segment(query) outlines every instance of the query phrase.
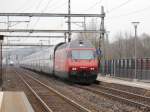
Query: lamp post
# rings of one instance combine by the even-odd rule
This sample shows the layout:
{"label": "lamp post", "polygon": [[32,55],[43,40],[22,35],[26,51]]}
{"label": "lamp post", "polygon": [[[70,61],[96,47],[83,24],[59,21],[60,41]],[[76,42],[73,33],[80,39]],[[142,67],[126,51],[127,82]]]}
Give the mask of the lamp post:
{"label": "lamp post", "polygon": [[137,62],[136,64],[137,56],[137,27],[140,22],[132,22],[133,26],[134,26],[135,32],[134,42],[134,46],[135,50],[134,51],[135,65],[135,74],[134,79],[136,82],[137,76],[137,72],[136,74],[137,68]]}
{"label": "lamp post", "polygon": [[4,35],[0,35],[0,86],[2,86],[3,82],[3,75],[2,62],[3,58],[2,57],[2,44],[4,39]]}

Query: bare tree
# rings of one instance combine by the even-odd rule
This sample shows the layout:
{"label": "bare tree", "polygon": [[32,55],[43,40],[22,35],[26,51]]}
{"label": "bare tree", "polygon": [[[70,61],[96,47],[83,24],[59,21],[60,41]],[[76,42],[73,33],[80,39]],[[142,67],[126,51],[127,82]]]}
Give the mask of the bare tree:
{"label": "bare tree", "polygon": [[[115,37],[116,39],[117,37],[117,41],[114,42],[109,45],[111,49],[112,50],[108,50],[113,52],[110,52],[110,56],[111,55],[113,59],[128,58],[133,58],[134,56],[134,37],[132,37],[129,33],[125,33],[123,36],[121,33],[117,33]],[[137,56],[138,58],[145,57],[150,57],[150,51],[149,53],[150,45],[150,36],[146,34],[144,34],[140,36],[137,39]]]}
{"label": "bare tree", "polygon": [[[129,58],[133,58],[134,56],[134,49],[135,51],[134,44],[135,44],[134,41],[135,41],[133,36],[128,32],[119,32],[113,37],[117,40],[115,42],[111,43],[110,43],[108,38],[105,35],[104,44],[100,47],[103,47],[100,49],[106,49],[102,52],[104,53],[105,51],[105,58],[108,59],[114,59]],[[150,46],[150,35],[149,35],[145,33],[141,35],[137,38],[137,56],[138,58],[145,57],[150,57],[150,50],[149,52]],[[92,42],[93,45],[97,48],[99,47],[99,43],[100,35],[96,33],[80,33],[79,35],[78,33],[78,38],[83,38],[87,39]],[[99,26],[97,24],[96,19],[92,19],[90,23],[91,24],[85,25],[87,26],[86,29],[93,30],[98,30]]]}

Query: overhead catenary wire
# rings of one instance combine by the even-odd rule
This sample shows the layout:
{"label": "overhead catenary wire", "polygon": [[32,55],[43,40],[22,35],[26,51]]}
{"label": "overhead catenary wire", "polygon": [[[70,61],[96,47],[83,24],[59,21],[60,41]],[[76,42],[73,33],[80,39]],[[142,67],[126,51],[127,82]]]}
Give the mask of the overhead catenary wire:
{"label": "overhead catenary wire", "polygon": [[35,11],[37,11],[41,5],[44,0],[40,0],[38,4],[35,9]]}
{"label": "overhead catenary wire", "polygon": [[[50,2],[54,0],[48,0],[48,2],[44,9],[41,11],[43,14],[44,10],[46,10],[49,5]],[[33,28],[36,27],[36,26],[38,23],[40,19],[40,18],[41,17],[37,18],[36,22],[34,23]],[[42,0],[40,0],[40,1],[36,8],[37,10],[39,8],[42,2]],[[31,33],[29,33],[28,35],[29,37]],[[28,23],[28,27],[29,29],[29,25]],[[30,18],[30,20],[31,20],[31,19]]]}
{"label": "overhead catenary wire", "polygon": [[19,12],[17,11],[23,10],[20,12],[24,12],[26,9],[25,8],[29,2],[29,0],[26,0],[26,1],[19,6],[19,7],[14,10],[14,12]]}
{"label": "overhead catenary wire", "polygon": [[131,2],[132,1],[134,0],[128,0],[115,7],[111,9],[110,10],[110,11],[105,12],[108,13],[109,13],[119,9],[124,6]]}
{"label": "overhead catenary wire", "polygon": [[88,11],[101,3],[103,0],[100,0],[98,1],[92,5],[88,8],[82,11],[84,12]]}
{"label": "overhead catenary wire", "polygon": [[66,1],[60,4],[58,4],[56,5],[51,7],[50,11],[53,11],[57,9],[57,8],[61,8],[65,6],[68,2]]}
{"label": "overhead catenary wire", "polygon": [[[36,5],[36,10],[39,8],[43,0],[40,0],[37,6]],[[28,29],[31,21],[31,17],[29,17],[29,23],[27,23],[27,29]],[[17,9],[19,10],[23,8],[21,7],[25,5],[24,4],[28,3],[28,0],[26,0],[26,1],[23,5],[22,4],[20,8]],[[22,12],[21,10],[22,13],[25,12],[26,9],[25,8]],[[13,25],[14,26],[19,24],[20,23]]]}
{"label": "overhead catenary wire", "polygon": [[[49,1],[46,5],[46,6],[42,11],[42,13],[46,10],[49,5],[49,3],[53,0]],[[41,2],[40,0],[39,5]],[[37,22],[36,25],[38,22],[37,20]],[[103,0],[101,0],[101,1],[102,1]],[[37,7],[38,7],[38,6],[37,5]],[[27,27],[27,29],[28,29],[28,28]]]}
{"label": "overhead catenary wire", "polygon": [[[48,3],[47,4],[41,12],[41,13],[45,13],[44,12],[48,7],[51,1],[52,2],[54,0],[48,0]],[[34,28],[36,26],[40,19],[40,17],[39,17],[33,26]]]}
{"label": "overhead catenary wire", "polygon": [[[23,13],[26,9],[23,10],[24,7],[25,9],[25,7],[29,2],[29,0],[27,0],[23,3],[21,3],[23,4],[19,6],[21,7],[16,8],[14,12],[16,12],[22,10],[21,12]],[[18,22],[14,24],[9,26],[9,27],[13,27],[21,23],[22,22]],[[29,26],[29,23],[27,23],[28,25],[26,26]],[[30,18],[30,17],[29,16],[29,18]]]}
{"label": "overhead catenary wire", "polygon": [[[43,0],[40,0],[38,4],[39,5],[37,5],[35,10],[39,10],[38,9],[40,6]],[[29,28],[30,22],[27,24],[27,30]],[[29,19],[31,22],[31,17]],[[30,36],[30,33],[27,35]]]}
{"label": "overhead catenary wire", "polygon": [[[135,11],[124,14],[116,16],[112,16],[108,18],[106,18],[106,20],[111,19],[117,18],[117,19],[122,17],[126,17],[132,15],[143,12],[144,11],[150,10],[150,6],[137,10],[135,10]],[[107,17],[108,17],[108,16],[107,15]]]}
{"label": "overhead catenary wire", "polygon": [[[40,0],[38,4],[39,5],[37,5],[35,10],[39,10],[38,9],[40,6],[43,0]],[[29,27],[30,23],[32,19],[33,18],[29,17],[29,22],[27,24],[27,30]],[[23,13],[25,10],[22,11],[22,12]],[[30,35],[30,34],[29,33],[29,35]]]}

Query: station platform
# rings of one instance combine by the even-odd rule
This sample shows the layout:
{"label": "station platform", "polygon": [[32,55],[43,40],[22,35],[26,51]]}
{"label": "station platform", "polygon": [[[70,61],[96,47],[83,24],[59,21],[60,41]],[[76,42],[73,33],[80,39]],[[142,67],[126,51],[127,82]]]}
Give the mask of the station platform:
{"label": "station platform", "polygon": [[25,94],[23,93],[25,92],[0,92],[0,112],[34,112],[34,111],[27,98]]}
{"label": "station platform", "polygon": [[128,86],[134,87],[141,88],[145,89],[150,90],[150,83],[146,82],[142,82],[137,80],[129,80],[121,79],[109,76],[105,75],[107,76],[103,76],[99,74],[97,78],[98,82],[99,81],[110,83],[118,84]]}

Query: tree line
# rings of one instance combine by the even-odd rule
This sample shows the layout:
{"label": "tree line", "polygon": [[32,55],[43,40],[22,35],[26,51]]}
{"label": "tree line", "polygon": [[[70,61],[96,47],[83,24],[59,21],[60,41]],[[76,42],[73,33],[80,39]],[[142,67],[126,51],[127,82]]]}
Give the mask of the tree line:
{"label": "tree line", "polygon": [[[134,58],[135,54],[135,37],[128,32],[119,32],[113,37],[116,41],[111,42],[109,39],[108,35],[105,35],[105,36],[104,40],[100,38],[99,34],[89,33],[80,33],[78,36],[78,38],[83,38],[87,39],[92,42],[93,45],[97,48],[99,47],[99,43],[100,44],[102,51],[102,57],[105,59],[119,59]],[[136,46],[137,58],[145,58],[150,57],[150,35],[145,33],[142,33],[144,34],[138,36],[136,39]],[[99,25],[97,25],[97,23],[93,18],[88,26],[87,24],[87,28],[85,29],[93,30],[97,30],[99,29]],[[100,39],[100,43],[99,41]]]}
{"label": "tree line", "polygon": [[[105,54],[104,54],[107,59],[119,59],[134,58],[135,54],[135,37],[128,33],[117,33],[115,37],[113,37],[117,39],[117,40],[113,42],[109,42],[109,40],[105,39],[105,47],[104,45],[105,49]],[[136,40],[136,53],[137,58],[145,58],[150,57],[150,35],[149,35],[145,33],[143,33],[143,34],[137,37]]]}

